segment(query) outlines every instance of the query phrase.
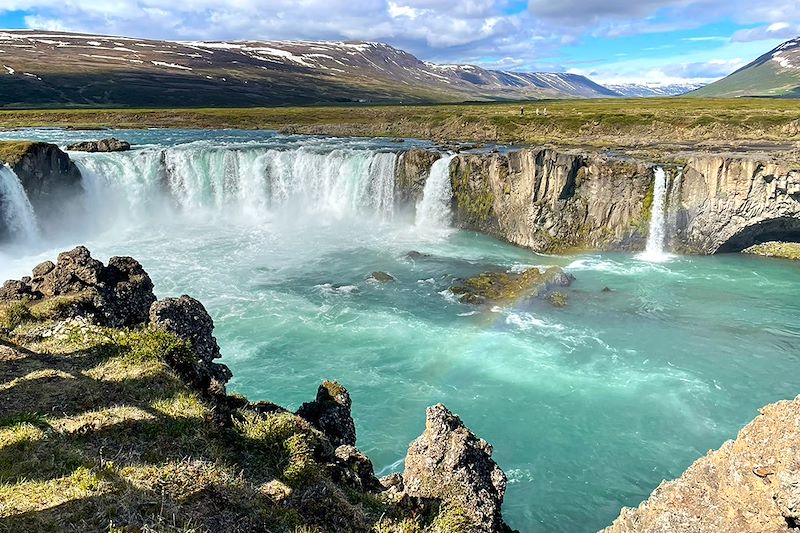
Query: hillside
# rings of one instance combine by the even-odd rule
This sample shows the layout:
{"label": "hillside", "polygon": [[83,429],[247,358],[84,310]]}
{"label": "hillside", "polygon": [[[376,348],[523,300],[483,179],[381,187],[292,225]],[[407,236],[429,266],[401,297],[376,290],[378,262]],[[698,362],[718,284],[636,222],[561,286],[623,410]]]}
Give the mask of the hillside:
{"label": "hillside", "polygon": [[435,103],[474,100],[518,100],[542,98],[578,98],[619,96],[612,91],[582,76],[572,74],[500,72],[469,65],[437,65],[421,61],[411,54],[384,44],[363,42],[238,41],[234,42],[175,42],[54,32],[0,31],[0,107],[137,107],[268,106],[273,105],[352,102],[395,103]]}
{"label": "hillside", "polygon": [[711,97],[800,97],[800,37],[784,43],[728,76],[696,91],[691,92],[687,96]]}

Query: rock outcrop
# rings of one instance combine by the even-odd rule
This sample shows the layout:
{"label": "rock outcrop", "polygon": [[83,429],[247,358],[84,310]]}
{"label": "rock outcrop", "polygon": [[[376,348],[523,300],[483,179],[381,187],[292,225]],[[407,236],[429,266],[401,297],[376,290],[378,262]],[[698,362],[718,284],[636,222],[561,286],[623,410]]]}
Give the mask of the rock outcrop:
{"label": "rock outcrop", "polygon": [[625,509],[604,533],[717,533],[723,531],[771,533],[786,533],[800,529],[800,397],[790,401],[782,401],[763,408],[760,415],[740,432],[735,441],[731,441],[697,461],[679,479],[662,483],[645,502],[635,509]]}
{"label": "rock outcrop", "polygon": [[114,152],[127,151],[131,149],[130,143],[126,141],[112,138],[93,141],[84,141],[71,144],[67,148],[68,151],[96,152]]}
{"label": "rock outcrop", "polygon": [[442,156],[436,151],[420,149],[413,149],[402,153],[397,163],[395,179],[396,183],[395,199],[402,205],[415,205],[421,200],[425,182],[429,176],[432,164]]}
{"label": "rock outcrop", "polygon": [[[8,165],[18,177],[34,210],[39,218],[40,225],[58,227],[74,208],[75,200],[82,191],[80,171],[68,155],[53,144],[23,141],[17,142],[1,141],[0,146],[0,162]],[[2,226],[2,213],[0,213],[0,239],[6,230]]]}
{"label": "rock outcrop", "polygon": [[59,254],[57,262],[46,261],[35,267],[30,277],[6,282],[0,290],[0,300],[24,300],[48,302],[53,312],[52,319],[64,319],[82,316],[97,324],[112,327],[131,326],[147,322],[150,306],[156,300],[151,279],[138,262],[130,257],[112,257],[106,266],[92,257],[88,249],[81,245],[70,251]]}
{"label": "rock outcrop", "polygon": [[348,391],[339,384],[333,381],[325,381],[319,386],[315,400],[302,405],[297,412],[298,416],[308,420],[311,424],[324,433],[334,446],[349,445],[354,446],[356,442],[356,429],[351,413],[352,402]]}
{"label": "rock outcrop", "polygon": [[153,302],[149,309],[149,326],[157,330],[172,334],[190,344],[198,360],[189,361],[170,361],[171,365],[197,388],[213,396],[224,396],[226,383],[233,377],[228,367],[213,361],[221,357],[220,350],[213,332],[214,326],[213,321],[203,305],[196,299],[184,295],[178,298],[168,298]]}
{"label": "rock outcrop", "polygon": [[405,469],[401,478],[405,493],[410,497],[435,500],[445,507],[456,508],[468,518],[473,533],[489,533],[511,531],[502,519],[501,507],[506,488],[507,478],[492,458],[492,447],[485,441],[476,437],[463,423],[460,418],[449,411],[445,406],[439,404],[427,409],[426,428],[422,435],[410,445],[405,461]]}

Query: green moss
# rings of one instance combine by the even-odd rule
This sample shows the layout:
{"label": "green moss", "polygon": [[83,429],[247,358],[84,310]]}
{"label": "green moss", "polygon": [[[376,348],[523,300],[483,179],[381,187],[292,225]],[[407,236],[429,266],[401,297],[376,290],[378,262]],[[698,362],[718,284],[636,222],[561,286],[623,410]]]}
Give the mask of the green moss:
{"label": "green moss", "polygon": [[552,267],[543,272],[536,268],[530,269],[518,274],[503,272],[485,272],[464,281],[463,286],[455,286],[450,288],[451,292],[461,297],[462,303],[510,302],[524,298],[534,298],[541,294],[563,271],[558,267]]}
{"label": "green moss", "polygon": [[800,243],[788,242],[768,242],[755,245],[744,250],[743,253],[747,254],[786,259],[793,260],[800,260]]}
{"label": "green moss", "polygon": [[18,164],[30,150],[34,147],[36,143],[28,141],[0,141],[0,163],[5,163],[12,167]]}
{"label": "green moss", "polygon": [[92,299],[92,295],[86,291],[74,294],[58,296],[49,298],[31,305],[30,310],[32,317],[38,320],[54,320],[70,316],[71,312],[79,308],[84,304],[90,303]]}
{"label": "green moss", "polygon": [[557,291],[549,294],[547,298],[551,305],[558,308],[563,308],[567,306],[567,295],[562,292]]}
{"label": "green moss", "polygon": [[460,161],[455,170],[451,172],[451,184],[458,211],[466,216],[468,222],[473,224],[487,221],[491,215],[495,200],[495,196],[486,181],[482,179],[479,188],[473,185],[470,178],[472,173],[469,162]]}
{"label": "green moss", "polygon": [[429,533],[461,533],[472,529],[472,524],[465,511],[461,508],[453,505],[443,507],[433,521],[428,529]]}

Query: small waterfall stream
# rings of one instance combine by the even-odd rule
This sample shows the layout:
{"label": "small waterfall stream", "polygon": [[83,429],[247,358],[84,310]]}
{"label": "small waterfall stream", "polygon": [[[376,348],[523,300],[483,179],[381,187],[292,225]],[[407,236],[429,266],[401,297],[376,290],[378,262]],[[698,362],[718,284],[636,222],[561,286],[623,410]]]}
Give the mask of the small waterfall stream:
{"label": "small waterfall stream", "polygon": [[671,256],[664,250],[666,238],[666,214],[667,192],[667,178],[666,173],[663,168],[657,167],[654,171],[654,184],[652,208],[650,220],[648,237],[645,251],[637,256],[639,259],[652,262],[660,262],[668,260]]}
{"label": "small waterfall stream", "polygon": [[9,231],[12,242],[29,242],[38,238],[39,232],[34,210],[16,174],[8,166],[0,165],[0,214],[3,218],[3,224]]}
{"label": "small waterfall stream", "polygon": [[451,222],[451,210],[452,188],[450,178],[450,164],[456,155],[444,155],[434,162],[430,170],[429,176],[425,183],[422,198],[417,206],[416,225],[423,228],[447,228]]}

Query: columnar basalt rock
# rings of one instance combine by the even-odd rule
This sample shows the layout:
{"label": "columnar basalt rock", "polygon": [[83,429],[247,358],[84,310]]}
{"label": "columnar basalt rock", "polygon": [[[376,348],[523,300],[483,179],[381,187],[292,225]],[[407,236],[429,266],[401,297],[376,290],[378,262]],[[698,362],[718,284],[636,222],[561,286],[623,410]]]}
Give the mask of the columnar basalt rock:
{"label": "columnar basalt rock", "polygon": [[396,191],[395,198],[402,205],[416,205],[422,197],[425,182],[433,164],[441,156],[437,151],[419,149],[412,149],[401,154],[396,167]]}
{"label": "columnar basalt rock", "polygon": [[84,141],[75,143],[68,146],[67,150],[72,151],[95,152],[114,152],[127,151],[131,149],[130,143],[126,141],[117,139],[112,137],[113,138],[104,139],[96,141]]}

